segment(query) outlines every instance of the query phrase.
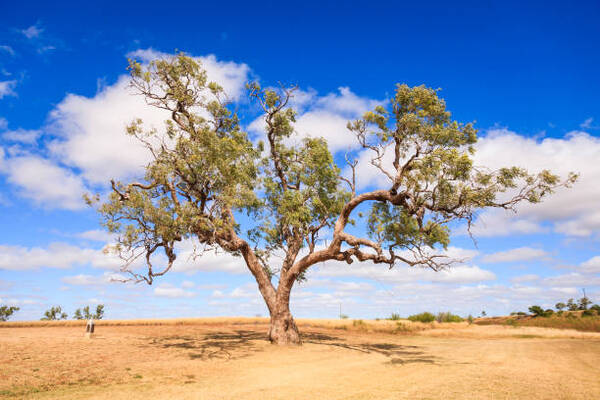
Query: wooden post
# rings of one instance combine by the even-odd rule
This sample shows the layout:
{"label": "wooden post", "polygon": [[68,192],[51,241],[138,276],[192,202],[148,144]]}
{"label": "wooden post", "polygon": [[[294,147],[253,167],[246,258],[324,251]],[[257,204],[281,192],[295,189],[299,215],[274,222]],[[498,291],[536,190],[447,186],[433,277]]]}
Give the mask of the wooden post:
{"label": "wooden post", "polygon": [[91,338],[94,332],[94,330],[95,326],[94,321],[91,317],[87,322],[86,326],[86,330],[85,337],[87,338]]}

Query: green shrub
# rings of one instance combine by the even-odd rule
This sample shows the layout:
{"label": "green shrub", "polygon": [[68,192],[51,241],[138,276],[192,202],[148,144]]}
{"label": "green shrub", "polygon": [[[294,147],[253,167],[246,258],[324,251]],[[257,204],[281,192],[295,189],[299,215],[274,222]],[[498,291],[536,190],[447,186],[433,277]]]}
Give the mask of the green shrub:
{"label": "green shrub", "polygon": [[340,314],[340,319],[347,319],[349,318],[348,315],[342,314]]}
{"label": "green shrub", "polygon": [[427,312],[423,312],[423,313],[412,315],[407,318],[411,321],[428,323],[431,322],[435,321],[435,316],[431,313]]}
{"label": "green shrub", "polygon": [[582,312],[582,317],[592,317],[596,315],[596,314],[595,310],[587,309]]}
{"label": "green shrub", "polygon": [[399,314],[397,313],[392,313],[389,319],[390,320],[397,321],[395,320],[400,320],[401,318]]}
{"label": "green shrub", "polygon": [[451,312],[439,312],[436,317],[436,321],[440,323],[445,322],[461,322],[464,320],[460,316],[452,314]]}
{"label": "green shrub", "polygon": [[472,315],[470,313],[467,318],[467,320],[470,326],[474,321],[474,319]]}

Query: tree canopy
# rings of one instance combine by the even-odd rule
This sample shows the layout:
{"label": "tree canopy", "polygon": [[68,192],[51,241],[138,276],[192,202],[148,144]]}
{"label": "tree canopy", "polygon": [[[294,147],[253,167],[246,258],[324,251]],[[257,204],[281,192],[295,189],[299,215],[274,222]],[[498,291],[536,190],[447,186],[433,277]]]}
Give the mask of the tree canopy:
{"label": "tree canopy", "polygon": [[[491,170],[473,163],[477,132],[472,124],[454,121],[438,91],[424,86],[398,85],[389,101],[364,114],[362,118],[348,123],[348,140],[356,140],[362,153],[370,154],[368,161],[389,183],[381,187],[364,189],[357,186],[357,174],[361,173],[357,151],[347,153],[340,166],[323,138],[301,137],[295,132],[296,111],[289,104],[296,88],[283,86],[265,88],[254,82],[247,85],[249,96],[261,110],[265,134],[259,138],[249,136],[244,130],[235,107],[218,84],[210,81],[198,61],[183,54],[144,63],[130,59],[131,86],[152,106],[169,112],[164,131],[146,127],[138,118],[127,127],[127,134],[137,138],[152,156],[143,177],[133,182],[111,181],[112,193],[98,205],[104,226],[119,237],[112,249],[124,259],[123,270],[129,272],[134,280],[150,283],[171,269],[177,257],[177,243],[190,238],[205,249],[219,249],[242,257],[255,279],[271,315],[270,339],[277,343],[299,342],[299,336],[289,309],[290,292],[294,282],[304,279],[307,269],[319,262],[335,260],[348,262],[367,261],[392,267],[399,264],[440,270],[454,262],[444,252],[450,241],[450,225],[456,221],[464,221],[469,227],[479,210],[492,207],[513,210],[519,202],[538,203],[560,186],[568,186],[576,180],[574,173],[563,180],[547,170],[532,174],[517,166]],[[364,226],[364,236],[348,233],[348,224]],[[164,254],[164,263],[155,267],[157,251]],[[131,265],[142,258],[146,266],[143,271]],[[284,259],[280,264],[272,261],[275,256]]]}

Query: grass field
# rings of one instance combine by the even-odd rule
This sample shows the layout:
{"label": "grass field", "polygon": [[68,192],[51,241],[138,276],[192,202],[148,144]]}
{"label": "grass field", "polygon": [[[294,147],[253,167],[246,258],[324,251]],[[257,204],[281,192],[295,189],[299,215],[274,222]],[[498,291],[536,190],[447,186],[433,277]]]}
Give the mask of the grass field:
{"label": "grass field", "polygon": [[70,399],[357,399],[600,399],[600,333],[531,327],[455,324],[426,324],[390,321],[298,320],[305,341],[302,347],[275,347],[266,342],[267,320],[256,318],[212,318],[208,319],[121,321],[100,321],[94,339],[83,338],[83,323],[71,321],[0,324],[0,397],[15,398]]}

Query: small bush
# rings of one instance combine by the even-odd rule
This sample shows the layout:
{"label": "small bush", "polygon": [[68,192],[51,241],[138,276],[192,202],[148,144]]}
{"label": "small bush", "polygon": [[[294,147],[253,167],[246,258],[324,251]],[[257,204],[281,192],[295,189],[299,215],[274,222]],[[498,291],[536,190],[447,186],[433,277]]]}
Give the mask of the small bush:
{"label": "small bush", "polygon": [[587,309],[582,312],[582,317],[592,317],[596,315],[596,314],[595,310],[593,310]]}
{"label": "small bush", "polygon": [[389,319],[390,320],[396,321],[401,319],[400,315],[397,313],[392,313]]}
{"label": "small bush", "polygon": [[471,325],[474,321],[474,319],[472,315],[470,313],[467,318],[468,324]]}
{"label": "small bush", "polygon": [[461,322],[464,320],[460,316],[452,314],[451,312],[439,312],[436,317],[436,321],[440,323],[444,322],[451,323],[457,322]]}
{"label": "small bush", "polygon": [[347,319],[349,318],[348,315],[342,314],[340,314],[340,319]]}
{"label": "small bush", "polygon": [[435,321],[435,316],[431,313],[427,312],[423,312],[423,313],[412,315],[407,318],[411,321],[428,323],[431,322]]}

